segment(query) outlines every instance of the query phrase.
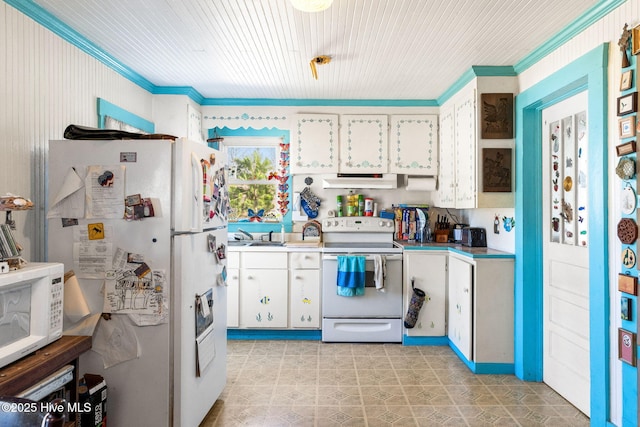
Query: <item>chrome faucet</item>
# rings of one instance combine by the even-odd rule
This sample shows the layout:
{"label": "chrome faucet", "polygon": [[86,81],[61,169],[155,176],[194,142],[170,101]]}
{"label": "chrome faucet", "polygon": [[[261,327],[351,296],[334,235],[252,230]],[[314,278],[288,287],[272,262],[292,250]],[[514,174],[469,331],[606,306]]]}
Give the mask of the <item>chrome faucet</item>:
{"label": "chrome faucet", "polygon": [[[248,237],[249,240],[253,240],[253,236],[249,233],[246,231],[239,228],[238,227],[237,232],[238,232],[242,234],[247,237]],[[240,240],[244,240],[244,236],[243,238]]]}

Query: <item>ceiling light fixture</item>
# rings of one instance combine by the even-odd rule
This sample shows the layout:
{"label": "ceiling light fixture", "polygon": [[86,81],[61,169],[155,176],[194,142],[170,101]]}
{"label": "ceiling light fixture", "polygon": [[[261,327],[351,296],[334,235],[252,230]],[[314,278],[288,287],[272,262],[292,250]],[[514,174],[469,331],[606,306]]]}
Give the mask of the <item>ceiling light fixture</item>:
{"label": "ceiling light fixture", "polygon": [[290,1],[294,8],[304,12],[319,12],[325,10],[331,6],[333,0],[290,0]]}

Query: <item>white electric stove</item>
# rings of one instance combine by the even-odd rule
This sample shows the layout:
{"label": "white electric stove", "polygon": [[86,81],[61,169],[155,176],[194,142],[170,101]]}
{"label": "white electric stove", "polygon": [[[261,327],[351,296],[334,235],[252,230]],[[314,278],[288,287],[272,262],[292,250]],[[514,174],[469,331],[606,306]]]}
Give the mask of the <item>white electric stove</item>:
{"label": "white electric stove", "polygon": [[[322,308],[323,313],[322,338],[323,342],[402,342],[402,318],[403,314],[402,301],[402,249],[393,243],[394,220],[372,217],[339,217],[322,220],[324,245],[323,252]],[[337,259],[339,255],[362,255],[366,257],[365,294],[360,296],[345,297],[337,294]],[[382,290],[376,289],[373,279],[376,259],[382,262],[386,273],[384,277],[384,286]]]}

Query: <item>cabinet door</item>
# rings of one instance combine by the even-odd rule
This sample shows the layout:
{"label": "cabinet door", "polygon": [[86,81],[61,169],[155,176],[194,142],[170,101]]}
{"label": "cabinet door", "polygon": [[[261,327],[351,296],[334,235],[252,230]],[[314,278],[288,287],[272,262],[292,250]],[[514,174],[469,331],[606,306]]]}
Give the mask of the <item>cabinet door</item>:
{"label": "cabinet door", "polygon": [[388,173],[388,120],[386,115],[342,115],[340,130],[340,155],[339,172],[346,173]]}
{"label": "cabinet door", "polygon": [[290,271],[290,302],[291,320],[290,325],[294,328],[320,328],[320,269],[294,269]]}
{"label": "cabinet door", "polygon": [[472,304],[473,282],[473,265],[454,257],[449,256],[449,262],[448,272],[449,300],[448,313],[449,318],[448,331],[448,336],[451,341],[468,361],[473,361],[472,345],[473,343],[472,332],[473,308]]}
{"label": "cabinet door", "polygon": [[389,149],[389,169],[390,173],[421,175],[437,175],[438,141],[438,132],[437,115],[393,115],[391,119]]}
{"label": "cabinet door", "polygon": [[286,328],[288,321],[288,271],[273,269],[242,269],[240,273],[240,326],[244,328]]}
{"label": "cabinet door", "polygon": [[456,196],[455,207],[460,209],[463,208],[475,208],[476,192],[476,124],[475,101],[475,91],[470,91],[469,95],[455,106],[455,131],[456,151],[455,160],[456,186]]}
{"label": "cabinet door", "polygon": [[239,327],[239,269],[235,268],[236,269],[228,269],[227,284],[227,327]]}
{"label": "cabinet door", "polygon": [[407,336],[445,336],[446,285],[447,277],[446,271],[447,253],[435,254],[418,251],[404,253],[405,282],[404,291],[404,313],[406,313],[413,293],[411,281],[414,280],[415,287],[425,292],[426,296],[424,303],[420,311],[415,327],[410,329],[404,329]]}
{"label": "cabinet door", "polygon": [[442,207],[455,207],[455,111],[452,105],[441,110],[440,121],[439,165],[439,177],[437,197],[438,201],[437,206]]}
{"label": "cabinet door", "polygon": [[295,116],[292,131],[290,151],[290,174],[307,173],[338,173],[338,116],[327,114],[301,114]]}

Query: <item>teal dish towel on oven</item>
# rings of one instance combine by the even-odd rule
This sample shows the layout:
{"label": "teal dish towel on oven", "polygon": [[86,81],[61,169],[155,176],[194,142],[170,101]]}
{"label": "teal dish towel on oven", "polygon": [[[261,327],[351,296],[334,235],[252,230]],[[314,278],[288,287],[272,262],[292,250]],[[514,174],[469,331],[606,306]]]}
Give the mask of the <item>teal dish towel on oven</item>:
{"label": "teal dish towel on oven", "polygon": [[337,259],[338,263],[337,276],[337,293],[338,295],[347,297],[364,295],[365,287],[365,264],[366,260],[365,256],[351,255],[338,255]]}

